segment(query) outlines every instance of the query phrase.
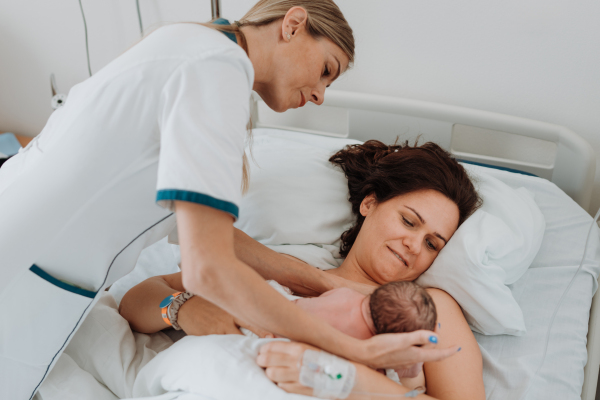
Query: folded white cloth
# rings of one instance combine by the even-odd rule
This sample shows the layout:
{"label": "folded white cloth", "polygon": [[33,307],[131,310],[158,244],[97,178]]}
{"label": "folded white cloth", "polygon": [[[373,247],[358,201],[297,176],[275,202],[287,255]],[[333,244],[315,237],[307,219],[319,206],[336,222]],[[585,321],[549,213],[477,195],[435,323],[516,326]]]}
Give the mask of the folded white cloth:
{"label": "folded white cloth", "polygon": [[127,321],[119,314],[117,304],[112,296],[105,292],[91,311],[40,388],[37,395],[39,400],[109,400],[133,397],[133,385],[140,370],[159,353],[172,345],[172,341],[163,333],[148,335],[132,331]]}
{"label": "folded white cloth", "polygon": [[308,397],[287,393],[272,383],[255,361],[261,346],[269,341],[286,339],[259,339],[238,335],[187,336],[175,344],[162,332],[150,335],[132,332],[127,321],[120,316],[116,302],[109,293],[105,293],[90,313],[35,396],[37,400],[114,400],[118,399],[187,400],[232,400],[236,399],[253,400],[300,400]]}

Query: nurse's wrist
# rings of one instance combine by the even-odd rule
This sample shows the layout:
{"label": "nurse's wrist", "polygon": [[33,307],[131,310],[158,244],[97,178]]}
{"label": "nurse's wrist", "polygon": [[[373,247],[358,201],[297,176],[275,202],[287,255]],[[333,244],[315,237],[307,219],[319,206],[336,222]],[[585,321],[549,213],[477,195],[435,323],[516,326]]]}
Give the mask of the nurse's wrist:
{"label": "nurse's wrist", "polygon": [[339,278],[337,277],[315,267],[315,271],[319,272],[317,273],[318,278],[317,283],[319,285],[315,290],[320,294],[324,293],[331,290],[338,288],[340,284],[336,278]]}
{"label": "nurse's wrist", "polygon": [[329,281],[328,285],[331,287],[325,291],[346,287],[344,288],[349,288],[365,295],[369,295],[378,287],[349,280],[333,274],[322,271]]}
{"label": "nurse's wrist", "polygon": [[368,348],[364,340],[360,340],[349,336],[344,335],[344,340],[340,342],[342,349],[342,351],[338,353],[338,355],[350,361],[368,365],[369,356],[368,352]]}

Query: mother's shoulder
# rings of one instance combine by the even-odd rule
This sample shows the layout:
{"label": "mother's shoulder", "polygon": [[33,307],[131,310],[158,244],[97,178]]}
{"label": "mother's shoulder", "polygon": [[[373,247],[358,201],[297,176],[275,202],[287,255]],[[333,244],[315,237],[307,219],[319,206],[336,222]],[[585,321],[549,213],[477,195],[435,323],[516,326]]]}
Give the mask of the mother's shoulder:
{"label": "mother's shoulder", "polygon": [[446,302],[446,301],[455,303],[457,304],[453,297],[442,289],[434,288],[426,288],[427,293],[431,296],[434,301],[435,302],[442,301]]}
{"label": "mother's shoulder", "polygon": [[434,304],[435,304],[438,316],[438,319],[445,319],[451,315],[459,315],[464,319],[461,308],[454,298],[449,294],[441,289],[433,288],[427,288],[426,290],[433,300]]}

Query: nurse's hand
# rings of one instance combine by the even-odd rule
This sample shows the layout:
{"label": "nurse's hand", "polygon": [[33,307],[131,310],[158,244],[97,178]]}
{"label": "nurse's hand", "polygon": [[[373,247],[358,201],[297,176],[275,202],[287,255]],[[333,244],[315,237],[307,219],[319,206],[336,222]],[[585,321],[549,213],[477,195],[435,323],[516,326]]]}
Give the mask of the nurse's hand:
{"label": "nurse's hand", "polygon": [[190,335],[201,336],[215,334],[241,334],[241,333],[232,316],[214,304],[198,296],[193,296],[182,305],[179,310],[177,321],[186,334]]}
{"label": "nurse's hand", "polygon": [[364,295],[370,295],[378,286],[371,285],[360,283],[353,281],[334,275],[330,273],[325,273],[332,289],[329,290],[345,287],[349,288]]}
{"label": "nurse's hand", "polygon": [[369,339],[363,341],[364,345],[360,350],[356,358],[360,362],[374,369],[387,368],[399,370],[414,370],[419,369],[414,365],[427,362],[440,361],[449,357],[457,353],[461,349],[457,345],[443,349],[437,348],[438,337],[436,333],[425,330],[420,330],[408,333],[392,334],[384,334],[376,335]]}
{"label": "nurse's hand", "polygon": [[271,333],[252,326],[241,320],[235,318],[217,306],[199,296],[194,296],[183,304],[180,308],[177,321],[185,333],[189,335],[201,336],[215,334],[242,334],[240,327],[245,328],[253,332],[262,338],[271,338],[275,336]]}

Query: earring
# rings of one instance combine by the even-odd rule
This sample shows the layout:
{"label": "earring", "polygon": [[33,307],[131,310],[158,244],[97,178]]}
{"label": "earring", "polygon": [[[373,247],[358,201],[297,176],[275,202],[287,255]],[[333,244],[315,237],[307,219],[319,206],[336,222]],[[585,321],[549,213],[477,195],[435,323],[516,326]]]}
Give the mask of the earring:
{"label": "earring", "polygon": [[291,36],[288,32],[284,32],[288,40],[291,40]]}

